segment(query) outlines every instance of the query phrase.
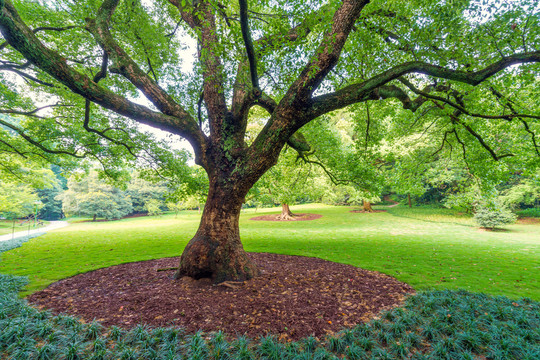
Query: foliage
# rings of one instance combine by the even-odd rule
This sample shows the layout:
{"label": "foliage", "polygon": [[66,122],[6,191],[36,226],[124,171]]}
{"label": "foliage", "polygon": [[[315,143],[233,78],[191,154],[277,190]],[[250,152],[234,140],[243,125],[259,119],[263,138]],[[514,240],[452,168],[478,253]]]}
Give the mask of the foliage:
{"label": "foliage", "polygon": [[42,189],[45,191],[54,187],[56,182],[53,172],[42,164],[18,158],[12,155],[0,153],[0,161],[3,159],[8,162],[0,166],[0,214],[7,217],[24,217],[35,213],[36,206],[40,209],[45,205],[41,202],[39,202],[40,198],[36,189]]}
{"label": "foliage", "polygon": [[59,184],[56,184],[50,188],[40,189],[37,190],[37,193],[41,202],[44,206],[40,209],[38,217],[47,220],[58,220],[63,218],[62,202],[59,197],[63,191]]}
{"label": "foliage", "polygon": [[[390,3],[383,1],[349,2],[259,2],[250,4],[248,32],[257,37],[251,47],[242,37],[241,25],[232,20],[239,11],[237,2],[214,7],[209,1],[186,2],[170,1],[128,3],[56,0],[48,2],[3,1],[2,34],[13,45],[2,48],[3,73],[1,93],[4,109],[1,149],[10,154],[38,157],[61,163],[70,155],[96,161],[112,176],[118,176],[126,162],[134,167],[137,155],[149,169],[163,168],[166,176],[190,177],[184,163],[188,155],[172,149],[179,136],[186,138],[194,148],[197,162],[210,174],[216,167],[243,180],[251,170],[264,169],[251,176],[258,178],[268,169],[291,136],[310,122],[322,121],[327,127],[342,133],[343,123],[333,120],[333,112],[347,107],[354,126],[355,157],[339,157],[320,150],[329,163],[348,163],[355,174],[363,173],[362,186],[367,189],[381,179],[379,169],[369,170],[381,160],[392,168],[396,186],[404,193],[421,194],[423,185],[415,181],[429,159],[460,159],[473,174],[492,179],[521,167],[538,167],[538,124],[530,120],[538,116],[538,32],[537,3],[529,0],[498,4],[479,1]],[[258,104],[267,118],[254,137],[245,131],[261,119],[248,111]],[[160,142],[139,124],[150,125],[174,134]],[[191,43],[203,44],[192,65],[183,51]],[[327,142],[326,137],[308,137],[314,144]],[[400,151],[394,158],[383,151],[395,147]],[[23,86],[17,77],[22,77],[28,82]],[[247,60],[245,52],[257,54]],[[48,103],[48,99],[60,99],[56,104]],[[38,31],[21,31],[28,26]],[[207,149],[217,153],[207,157]],[[54,27],[67,22],[67,27]]]}
{"label": "foliage", "polygon": [[266,205],[288,204],[291,205],[303,200],[317,198],[320,191],[319,182],[315,180],[315,175],[318,170],[315,165],[304,162],[301,158],[297,157],[297,153],[292,148],[284,148],[277,164],[268,171],[253,187],[248,195],[251,201],[256,201]]}
{"label": "foliage", "polygon": [[150,216],[161,215],[162,213],[161,206],[162,208],[162,202],[156,199],[150,199],[145,202],[144,209]]}
{"label": "foliage", "polygon": [[[6,217],[20,217],[27,216],[34,213],[39,197],[30,186],[22,184],[2,183],[0,186],[0,213]],[[42,204],[37,204],[37,206],[42,206]]]}
{"label": "foliage", "polygon": [[512,209],[516,209],[520,207],[526,207],[540,204],[540,171],[529,175],[522,175],[518,176],[517,182],[509,185],[507,188],[501,191],[500,200],[507,206]]}
{"label": "foliage", "polygon": [[152,209],[152,215],[156,214],[160,211],[164,209],[165,205],[164,203],[166,195],[170,189],[162,182],[156,183],[143,179],[141,174],[134,173],[136,174],[132,174],[132,178],[127,185],[126,195],[130,197],[133,208],[133,212],[137,213],[146,212],[150,213],[150,209]]}
{"label": "foliage", "polygon": [[98,178],[97,172],[91,172],[78,181],[74,176],[68,182],[68,189],[60,197],[63,202],[63,211],[68,215],[83,215],[90,216],[95,218],[118,219],[132,212],[132,208],[131,199],[121,190],[108,184]]}
{"label": "foliage", "polygon": [[540,218],[540,207],[536,207],[538,208],[530,208],[522,210],[520,210],[516,212],[518,216],[523,217],[533,217]]}
{"label": "foliage", "polygon": [[481,227],[489,229],[493,229],[505,225],[515,223],[517,216],[505,207],[498,204],[491,204],[489,205],[484,205],[477,209],[474,215],[474,218]]}

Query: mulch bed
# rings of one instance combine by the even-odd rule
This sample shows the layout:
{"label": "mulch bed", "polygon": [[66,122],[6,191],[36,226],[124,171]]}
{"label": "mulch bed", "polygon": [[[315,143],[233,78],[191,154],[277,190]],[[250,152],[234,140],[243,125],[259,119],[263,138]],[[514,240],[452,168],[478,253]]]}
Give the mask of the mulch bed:
{"label": "mulch bed", "polygon": [[371,211],[359,210],[352,210],[349,212],[354,213],[378,213],[387,212],[387,210],[375,210]]}
{"label": "mulch bed", "polygon": [[28,297],[28,301],[38,307],[75,315],[87,322],[97,319],[107,326],[112,325],[129,328],[141,323],[157,326],[180,326],[192,333],[202,329],[207,332],[221,330],[230,335],[246,334],[251,337],[273,334],[281,340],[295,340],[311,335],[320,337],[371,319],[382,310],[400,306],[407,294],[415,293],[412,287],[384,274],[315,258],[261,253],[249,253],[250,257],[261,267],[262,275],[234,288],[221,285],[213,285],[208,279],[194,280],[188,277],[177,281],[171,279],[174,271],[156,271],[178,265],[179,258],[167,258],[119,265],[82,274],[56,282],[47,288]]}
{"label": "mulch bed", "polygon": [[280,219],[277,217],[281,214],[273,214],[269,215],[264,215],[251,218],[249,219],[251,220],[262,221],[306,221],[319,219],[323,216],[319,214],[294,214],[294,218],[290,219]]}
{"label": "mulch bed", "polygon": [[517,221],[518,224],[536,224],[540,223],[540,218],[526,217],[521,217],[523,218],[519,218]]}

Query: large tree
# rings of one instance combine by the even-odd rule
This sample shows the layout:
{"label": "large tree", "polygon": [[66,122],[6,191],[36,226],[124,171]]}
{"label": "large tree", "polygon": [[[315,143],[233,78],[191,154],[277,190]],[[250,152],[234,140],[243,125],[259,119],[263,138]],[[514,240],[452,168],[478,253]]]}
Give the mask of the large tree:
{"label": "large tree", "polygon": [[[479,143],[494,161],[520,158],[524,150],[537,155],[538,112],[526,114],[520,105],[521,95],[537,96],[540,28],[536,1],[491,2],[459,0],[442,2],[433,0],[413,1],[382,0],[272,1],[222,3],[216,0],[79,0],[30,1],[26,0],[0,0],[0,30],[3,36],[1,68],[25,79],[36,93],[53,95],[47,117],[57,114],[63,116],[47,123],[54,129],[65,127],[84,129],[98,139],[84,150],[97,152],[106,145],[126,145],[125,129],[136,123],[150,125],[186,139],[193,148],[196,163],[204,168],[209,178],[209,192],[199,229],[182,254],[177,276],[212,277],[215,281],[248,279],[258,274],[258,269],[247,256],[240,241],[239,216],[244,197],[256,181],[275,164],[282,149],[287,142],[302,153],[310,150],[293,135],[308,122],[333,111],[367,101],[381,101],[413,111],[435,105],[445,116],[441,117],[441,147],[457,140],[464,148],[470,139]],[[61,151],[64,145],[73,153],[81,135],[70,142],[46,142],[46,133],[4,122],[0,124],[7,126],[43,151]],[[37,108],[13,99],[15,83],[4,76],[3,84],[8,114],[35,115]],[[252,143],[244,140],[252,106],[262,107],[269,115],[265,125]],[[197,51],[193,69],[182,63],[181,49],[186,38],[196,39]],[[522,139],[513,149],[504,134],[521,132]],[[497,137],[484,133],[488,126],[506,132]]]}

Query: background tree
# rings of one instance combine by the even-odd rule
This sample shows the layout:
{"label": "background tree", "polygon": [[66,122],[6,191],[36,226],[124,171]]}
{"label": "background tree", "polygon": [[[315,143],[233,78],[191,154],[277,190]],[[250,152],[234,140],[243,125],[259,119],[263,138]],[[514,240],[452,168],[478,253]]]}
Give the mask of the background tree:
{"label": "background tree", "polygon": [[132,204],[134,213],[140,213],[147,212],[150,214],[150,209],[152,209],[152,215],[156,215],[161,211],[165,209],[165,202],[166,196],[169,191],[165,183],[150,181],[143,179],[141,174],[134,173],[132,178],[127,185],[126,195],[130,197]]}
{"label": "background tree", "polygon": [[302,199],[319,197],[316,194],[318,185],[314,176],[316,170],[312,164],[305,163],[292,148],[284,148],[277,164],[264,175],[255,185],[251,190],[257,193],[256,197],[265,203],[281,204],[282,212],[275,218],[279,220],[293,220],[296,215],[291,212],[290,206]]}
{"label": "background tree", "polygon": [[[13,219],[30,215],[34,213],[37,201],[39,200],[39,197],[31,187],[25,184],[3,183],[0,187],[0,214],[6,218]],[[40,207],[43,205],[39,204],[37,205]]]}
{"label": "background tree", "polygon": [[[110,0],[73,2],[69,0],[38,2],[0,0],[0,30],[7,43],[2,44],[2,69],[28,81],[33,93],[54,100],[47,105],[53,116],[43,116],[33,103],[17,92],[17,84],[4,77],[4,112],[28,117],[27,123],[0,122],[26,141],[32,143],[40,152],[81,156],[90,153],[107,168],[115,168],[124,154],[137,155],[146,151],[143,135],[139,135],[135,123],[150,125],[186,139],[193,147],[196,163],[204,168],[209,178],[209,191],[199,230],[183,251],[177,276],[213,277],[215,281],[248,279],[259,273],[244,251],[239,237],[238,217],[247,192],[275,163],[287,141],[301,152],[310,151],[293,137],[301,127],[321,116],[358,103],[383,102],[390,107],[400,105],[414,113],[433,105],[439,113],[440,146],[461,149],[472,169],[482,171],[494,163],[538,165],[537,119],[540,100],[526,108],[522,99],[537,99],[540,27],[537,0],[525,0],[497,3],[478,1],[409,1],[353,0],[318,2],[251,2],[242,0],[224,5],[213,0],[188,1],[162,0],[151,2]],[[250,108],[258,105],[268,112],[268,120],[253,142],[248,145],[245,140]],[[198,45],[194,69],[183,71],[180,50],[185,35],[195,39]],[[161,152],[161,165],[172,161]],[[4,147],[18,147],[5,140]]]}
{"label": "background tree", "polygon": [[51,170],[42,167],[44,164],[40,162],[33,162],[9,153],[0,153],[0,158],[7,163],[0,163],[0,214],[9,218],[16,218],[34,215],[37,204],[40,210],[45,203],[39,202],[40,198],[38,193],[40,188],[46,190],[53,188],[56,182],[55,176]]}
{"label": "background tree", "polygon": [[68,189],[60,196],[63,203],[63,210],[66,215],[71,216],[75,215],[92,217],[94,222],[97,218],[114,219],[118,219],[131,213],[133,208],[130,197],[123,191],[99,179],[97,172],[91,172],[78,180],[75,176],[68,181]]}

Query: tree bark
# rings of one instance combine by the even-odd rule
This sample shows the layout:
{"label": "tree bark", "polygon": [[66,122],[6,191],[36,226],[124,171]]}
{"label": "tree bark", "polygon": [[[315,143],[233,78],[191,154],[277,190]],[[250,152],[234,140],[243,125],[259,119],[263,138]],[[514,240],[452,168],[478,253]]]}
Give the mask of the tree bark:
{"label": "tree bark", "polygon": [[259,271],[256,265],[250,260],[241,243],[239,231],[239,217],[244,197],[242,191],[233,191],[234,187],[219,187],[211,182],[207,201],[204,207],[200,225],[196,234],[189,242],[181,256],[179,268],[175,275],[176,279],[187,276],[197,279],[204,278],[210,278],[216,283],[233,280],[238,281],[248,280],[258,275]]}
{"label": "tree bark", "polygon": [[294,220],[294,218],[296,215],[291,212],[288,204],[287,203],[283,203],[282,206],[282,210],[281,214],[277,216],[277,219],[280,220]]}
{"label": "tree bark", "polygon": [[373,210],[370,202],[365,200],[363,200],[363,211],[366,212],[374,212],[374,210]]}
{"label": "tree bark", "polygon": [[93,220],[91,221],[95,222],[97,217],[97,216],[95,213],[93,216]]}
{"label": "tree bark", "polygon": [[412,208],[412,205],[410,193],[408,195],[408,204],[409,208]]}

